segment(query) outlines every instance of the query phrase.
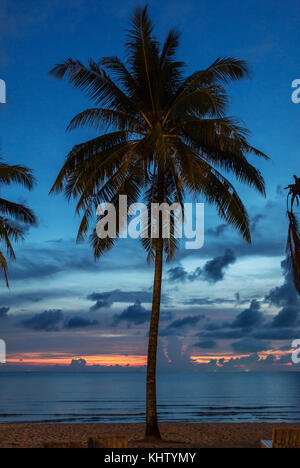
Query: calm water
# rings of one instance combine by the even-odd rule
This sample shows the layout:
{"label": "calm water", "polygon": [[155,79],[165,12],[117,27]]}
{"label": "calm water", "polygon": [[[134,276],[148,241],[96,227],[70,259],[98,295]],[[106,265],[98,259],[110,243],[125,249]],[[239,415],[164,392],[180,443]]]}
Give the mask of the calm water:
{"label": "calm water", "polygon": [[[137,373],[119,374],[98,373],[93,374],[83,373],[74,374],[44,373],[17,374],[0,373],[0,423],[25,422],[134,422],[144,421],[145,375]],[[160,374],[158,391],[159,419],[163,421],[216,422],[276,422],[300,422],[300,373],[209,373],[181,374]]]}

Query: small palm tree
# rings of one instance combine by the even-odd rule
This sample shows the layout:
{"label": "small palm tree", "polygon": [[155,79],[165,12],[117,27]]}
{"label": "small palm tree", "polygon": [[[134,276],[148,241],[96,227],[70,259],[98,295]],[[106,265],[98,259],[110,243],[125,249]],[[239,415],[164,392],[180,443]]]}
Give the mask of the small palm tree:
{"label": "small palm tree", "polygon": [[[127,64],[116,57],[107,57],[96,62],[90,59],[87,67],[78,60],[68,59],[55,67],[50,74],[59,79],[66,78],[71,85],[85,92],[95,106],[74,117],[67,129],[73,130],[79,127],[89,126],[102,133],[96,138],[76,146],[70,152],[52,188],[52,192],[64,192],[67,198],[77,200],[76,212],[82,214],[78,235],[78,241],[82,240],[88,232],[90,224],[95,222],[96,207],[103,202],[115,203],[118,220],[118,195],[127,195],[129,203],[137,202],[143,196],[147,203],[183,203],[186,193],[202,196],[209,203],[215,205],[220,216],[237,229],[246,241],[250,242],[249,219],[245,208],[233,186],[218,170],[233,174],[238,180],[265,194],[264,181],[259,171],[248,162],[247,156],[251,154],[267,159],[266,155],[251,146],[247,140],[248,131],[240,125],[239,121],[225,115],[228,99],[224,85],[232,81],[241,79],[248,74],[246,62],[231,58],[219,58],[212,65],[189,76],[184,76],[184,63],[175,59],[180,34],[175,30],[170,31],[161,48],[153,33],[153,27],[146,8],[136,8],[126,42]],[[160,219],[160,233],[157,239],[142,239],[143,244],[149,256],[155,263],[155,272],[148,348],[146,422],[146,438],[160,438],[157,416],[156,399],[156,362],[161,293],[163,259],[171,260],[178,246],[173,227],[170,240],[163,238]],[[96,259],[113,246],[116,239],[99,239],[94,231],[91,235],[91,242]]]}
{"label": "small palm tree", "polygon": [[[0,198],[0,241],[4,244],[7,253],[10,258],[15,260],[15,254],[12,242],[23,240],[24,236],[24,224],[33,225],[36,223],[36,218],[32,211],[25,205],[9,201],[3,198]],[[34,178],[30,169],[20,165],[9,165],[0,158],[0,187],[10,185],[14,183],[22,185],[28,189],[31,190],[34,184]],[[0,267],[4,275],[7,287],[9,287],[7,272],[7,260],[1,248],[0,253]]]}
{"label": "small palm tree", "polygon": [[287,246],[287,253],[289,266],[292,268],[295,286],[300,296],[300,229],[298,220],[294,210],[295,202],[297,207],[299,207],[300,201],[300,178],[294,175],[295,183],[290,185],[285,188],[288,190],[287,201],[287,213],[289,220],[289,224]]}

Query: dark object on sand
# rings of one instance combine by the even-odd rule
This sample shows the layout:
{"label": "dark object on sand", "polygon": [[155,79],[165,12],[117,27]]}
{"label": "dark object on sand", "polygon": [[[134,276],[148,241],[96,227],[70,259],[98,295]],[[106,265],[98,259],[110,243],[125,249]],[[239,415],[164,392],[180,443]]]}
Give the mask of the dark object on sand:
{"label": "dark object on sand", "polygon": [[273,433],[272,440],[261,440],[261,448],[300,448],[300,429],[291,428],[285,429],[287,428],[274,428]]}

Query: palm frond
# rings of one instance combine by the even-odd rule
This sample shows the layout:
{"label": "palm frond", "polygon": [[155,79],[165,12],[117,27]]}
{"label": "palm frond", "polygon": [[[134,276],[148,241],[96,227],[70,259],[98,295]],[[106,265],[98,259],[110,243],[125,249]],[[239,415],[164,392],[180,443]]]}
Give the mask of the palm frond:
{"label": "palm frond", "polygon": [[[251,241],[248,214],[234,187],[220,172],[233,174],[237,180],[265,194],[265,184],[261,173],[247,159],[251,154],[268,160],[268,157],[249,143],[249,132],[238,119],[227,116],[228,95],[225,85],[250,75],[246,62],[230,57],[218,58],[208,68],[199,70],[188,76],[183,75],[184,63],[176,59],[180,35],[175,29],[170,30],[161,47],[154,34],[153,27],[147,8],[136,8],[127,34],[125,63],[117,57],[106,57],[96,62],[90,59],[87,67],[77,60],[69,59],[55,67],[50,73],[58,79],[66,78],[70,84],[84,92],[97,105],[80,113],[71,120],[68,131],[83,127],[91,127],[101,134],[92,140],[75,146],[69,154],[50,192],[64,192],[68,200],[72,198],[77,200],[76,212],[81,218],[77,240],[81,240],[88,234],[91,224],[96,222],[96,209],[99,204],[105,202],[118,204],[119,195],[127,194],[129,199],[135,201],[144,194],[147,204],[177,201],[182,207],[186,192],[192,192],[195,197],[199,196],[215,206],[219,215],[239,232],[247,242]],[[115,244],[116,239],[98,239],[95,230],[90,237],[96,259]],[[171,260],[178,246],[178,240],[173,231],[169,239],[164,239],[163,248],[167,258]],[[156,240],[145,236],[142,241],[150,259],[155,254]],[[297,199],[291,194],[292,205]],[[171,217],[172,230],[175,219]]]}
{"label": "palm frond", "polygon": [[9,289],[9,285],[7,273],[7,262],[2,252],[0,250],[0,268],[1,268],[4,275],[5,280],[6,284],[6,285]]}
{"label": "palm frond", "polygon": [[0,184],[6,185],[10,185],[16,183],[22,185],[29,190],[33,188],[35,181],[32,171],[28,168],[24,166],[20,165],[9,165],[0,159]]}
{"label": "palm frond", "polygon": [[80,113],[73,118],[67,128],[67,131],[72,131],[78,128],[91,127],[97,130],[108,130],[111,126],[119,131],[126,131],[132,133],[138,133],[139,129],[141,125],[141,121],[136,118],[130,116],[127,113],[111,109],[101,108],[95,108],[86,110]]}
{"label": "palm frond", "polygon": [[289,225],[287,245],[287,254],[289,266],[292,268],[295,287],[300,296],[300,230],[298,221],[294,213],[288,210]]}
{"label": "palm frond", "polygon": [[100,69],[96,63],[90,59],[89,63],[89,67],[84,66],[80,61],[69,58],[64,62],[55,66],[50,72],[51,75],[58,79],[66,78],[70,84],[84,92],[90,100],[91,100],[97,105],[109,106],[114,109],[129,113],[135,115],[137,111],[136,107],[133,102],[111,79],[104,70]]}
{"label": "palm frond", "polygon": [[35,216],[32,210],[28,207],[23,204],[15,203],[5,199],[0,198],[0,212],[6,215],[8,215],[21,222],[32,225],[36,225],[37,221]]}

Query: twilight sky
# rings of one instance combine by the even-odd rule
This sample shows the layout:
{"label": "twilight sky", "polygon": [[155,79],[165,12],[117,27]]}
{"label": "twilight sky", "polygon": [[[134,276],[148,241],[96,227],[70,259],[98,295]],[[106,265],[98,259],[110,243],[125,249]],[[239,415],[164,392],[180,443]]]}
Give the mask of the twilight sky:
{"label": "twilight sky", "polygon": [[[28,202],[38,215],[39,225],[28,232],[24,243],[16,248],[17,262],[9,266],[11,289],[7,290],[3,280],[0,286],[0,338],[6,340],[9,368],[62,365],[63,369],[72,368],[106,369],[102,366],[144,366],[152,284],[153,266],[146,263],[146,256],[138,241],[123,240],[96,265],[88,244],[74,245],[79,220],[74,217],[72,204],[68,205],[62,196],[50,197],[48,193],[65,156],[74,144],[87,140],[95,135],[90,129],[66,133],[65,128],[73,116],[90,105],[80,92],[48,76],[47,72],[57,63],[70,56],[85,61],[91,56],[96,60],[104,56],[117,55],[123,58],[124,33],[136,1],[106,0],[0,0],[0,76],[7,84],[7,104],[0,106],[1,156],[11,163],[22,163],[32,168],[38,181],[35,189],[30,195],[16,187],[3,191],[3,196]],[[252,70],[252,78],[230,86],[231,104],[227,114],[241,117],[252,133],[251,143],[270,156],[271,162],[253,160],[266,178],[267,196],[265,200],[249,189],[236,184],[251,216],[253,246],[249,246],[219,220],[214,209],[205,205],[205,247],[198,251],[181,250],[173,264],[165,266],[160,337],[159,365],[161,369],[238,370],[298,370],[300,366],[290,366],[291,341],[300,338],[300,302],[284,263],[287,228],[284,187],[291,183],[293,174],[299,174],[299,127],[300,105],[291,103],[292,81],[300,77],[299,60],[299,34],[300,6],[298,0],[271,0],[267,3],[256,0],[199,1],[149,0],[149,6],[158,37],[163,40],[168,29],[175,26],[183,32],[178,57],[186,63],[186,73],[207,67],[219,56],[234,56],[248,61]]]}

